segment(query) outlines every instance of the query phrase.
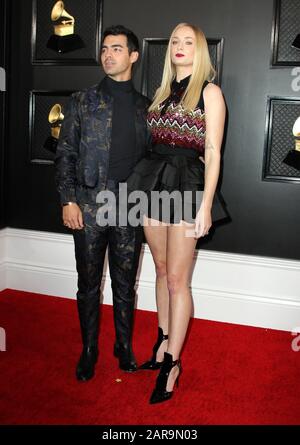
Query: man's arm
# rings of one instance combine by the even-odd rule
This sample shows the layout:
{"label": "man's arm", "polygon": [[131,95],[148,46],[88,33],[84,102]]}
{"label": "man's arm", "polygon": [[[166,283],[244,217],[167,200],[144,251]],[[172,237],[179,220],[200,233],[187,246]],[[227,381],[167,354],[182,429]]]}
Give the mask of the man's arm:
{"label": "man's arm", "polygon": [[147,123],[147,120],[148,110],[151,104],[151,100],[147,97],[145,97],[146,105],[145,116],[146,134],[146,152],[152,149],[152,137],[151,130]]}
{"label": "man's arm", "polygon": [[82,213],[79,207],[76,203],[76,195],[75,191],[76,181],[76,164],[79,152],[80,134],[80,121],[78,111],[78,104],[75,93],[74,95],[72,95],[64,112],[65,115],[61,130],[55,158],[56,170],[56,181],[57,189],[60,195],[61,204],[63,205],[62,217],[64,225],[72,229],[81,229],[83,225]]}
{"label": "man's arm", "polygon": [[76,202],[75,188],[76,182],[76,164],[79,152],[80,132],[80,122],[78,112],[78,104],[75,95],[72,95],[64,111],[64,116],[55,158],[56,172],[56,183],[57,189],[60,195],[61,204],[68,202]]}

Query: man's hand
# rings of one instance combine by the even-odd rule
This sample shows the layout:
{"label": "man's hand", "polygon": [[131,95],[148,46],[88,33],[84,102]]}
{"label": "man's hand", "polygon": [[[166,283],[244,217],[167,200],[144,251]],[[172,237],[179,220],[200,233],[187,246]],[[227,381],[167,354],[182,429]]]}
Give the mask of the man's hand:
{"label": "man's hand", "polygon": [[69,228],[73,229],[77,229],[79,230],[83,228],[84,227],[82,213],[79,206],[75,203],[70,203],[70,204],[63,206],[63,214],[62,216],[64,225]]}

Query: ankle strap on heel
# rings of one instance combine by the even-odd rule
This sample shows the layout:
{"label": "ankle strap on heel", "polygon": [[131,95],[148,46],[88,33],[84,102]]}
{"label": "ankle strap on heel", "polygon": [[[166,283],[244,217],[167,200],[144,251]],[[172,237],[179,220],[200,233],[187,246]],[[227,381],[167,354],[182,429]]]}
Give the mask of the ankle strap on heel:
{"label": "ankle strap on heel", "polygon": [[162,342],[163,341],[168,339],[168,334],[164,334],[163,331],[163,329],[159,327],[158,328],[158,340]]}
{"label": "ankle strap on heel", "polygon": [[163,363],[171,369],[172,368],[177,365],[178,365],[179,369],[181,366],[181,362],[179,357],[177,360],[173,360],[173,356],[170,353],[166,352],[164,354],[164,361]]}

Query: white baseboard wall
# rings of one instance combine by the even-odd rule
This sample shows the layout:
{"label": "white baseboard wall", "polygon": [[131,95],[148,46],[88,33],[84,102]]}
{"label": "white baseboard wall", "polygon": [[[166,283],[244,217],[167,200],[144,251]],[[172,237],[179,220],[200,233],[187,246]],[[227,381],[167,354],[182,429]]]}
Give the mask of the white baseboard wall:
{"label": "white baseboard wall", "polygon": [[[224,322],[290,331],[294,328],[300,326],[300,293],[299,289],[300,261],[226,253],[214,251],[202,250],[195,252],[195,264],[191,286],[194,303],[194,317]],[[75,299],[77,282],[74,253],[73,239],[71,235],[6,228],[0,231],[0,290],[7,288]],[[151,254],[147,245],[143,246],[137,283],[137,309],[155,311],[155,272]],[[112,300],[108,266],[106,265],[103,280],[104,303],[112,305]]]}
{"label": "white baseboard wall", "polygon": [[7,281],[6,276],[6,267],[5,260],[7,251],[6,244],[7,237],[6,234],[7,229],[2,229],[4,230],[0,230],[0,291],[7,287],[6,285]]}

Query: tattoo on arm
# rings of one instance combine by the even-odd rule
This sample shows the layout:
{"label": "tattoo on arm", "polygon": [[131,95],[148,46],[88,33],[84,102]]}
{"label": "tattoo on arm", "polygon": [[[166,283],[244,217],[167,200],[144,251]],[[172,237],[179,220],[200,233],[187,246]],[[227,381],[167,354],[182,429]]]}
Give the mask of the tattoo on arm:
{"label": "tattoo on arm", "polygon": [[206,138],[205,145],[205,150],[215,150],[215,148],[212,143],[208,138]]}

